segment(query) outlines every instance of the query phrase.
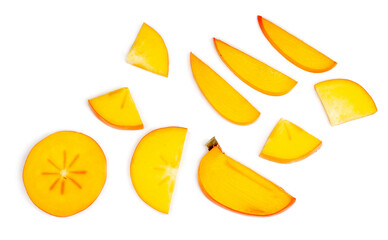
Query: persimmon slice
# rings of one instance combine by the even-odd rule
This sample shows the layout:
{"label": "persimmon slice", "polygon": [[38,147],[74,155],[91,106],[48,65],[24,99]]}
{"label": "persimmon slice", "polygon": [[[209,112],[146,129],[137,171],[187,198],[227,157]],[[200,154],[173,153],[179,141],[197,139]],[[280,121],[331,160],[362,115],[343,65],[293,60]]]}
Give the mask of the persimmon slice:
{"label": "persimmon slice", "polygon": [[136,148],[131,161],[130,170],[131,179],[134,187],[137,193],[142,200],[157,211],[168,214],[171,200],[175,184],[175,181],[179,166],[187,130],[186,128],[178,127],[167,127],[152,131],[142,138]]}
{"label": "persimmon slice", "polygon": [[23,180],[27,193],[34,204],[43,211],[49,214],[60,217],[70,216],[82,211],[91,205],[99,195],[105,183],[106,177],[106,158],[100,146],[91,138],[81,133],[69,131],[61,131],[50,135],[42,140],[33,147],[26,160],[23,171]]}
{"label": "persimmon slice", "polygon": [[198,178],[199,184],[204,194],[212,201],[225,208],[239,213],[256,216],[267,216],[279,213],[291,206],[295,202],[295,198],[286,192],[281,188],[267,179],[252,170],[231,158],[223,153],[214,137],[208,144],[210,150],[201,160],[198,170]]}
{"label": "persimmon slice", "polygon": [[264,63],[237,49],[220,40],[214,38],[214,43],[220,57],[223,61],[235,75],[248,85],[256,90],[268,95],[275,96],[283,95],[289,92],[297,83],[295,80],[276,70]]}
{"label": "persimmon slice", "polygon": [[169,67],[169,61],[167,48],[161,36],[155,30],[145,23],[144,22],[128,54],[126,59],[127,63],[131,64],[138,67],[165,77],[168,77]]}
{"label": "persimmon slice", "polygon": [[260,112],[254,107],[238,92],[213,70],[193,54],[191,52],[190,57],[191,67],[194,78],[202,93],[214,109],[224,118],[233,123],[241,125],[247,125],[253,123],[260,116]]}
{"label": "persimmon slice", "polygon": [[260,154],[260,157],[276,162],[281,163],[289,163],[301,160],[309,156],[320,148],[322,143],[321,141],[304,130],[298,126],[289,121],[282,119],[280,119],[268,138]]}
{"label": "persimmon slice", "polygon": [[119,129],[128,130],[132,130],[143,129],[143,124],[134,102],[128,89],[125,87],[111,92],[89,100],[89,104],[92,110],[99,119],[106,124],[112,127]]}
{"label": "persimmon slice", "polygon": [[282,55],[289,61],[298,67],[306,71],[317,73],[325,72],[333,68],[337,63],[325,55],[309,45],[304,42],[263,17],[258,16],[258,21],[261,29],[264,35],[273,47]]}
{"label": "persimmon slice", "polygon": [[350,121],[371,115],[377,112],[377,108],[372,98],[364,88],[358,84],[350,80],[344,79],[333,79],[331,80],[327,80],[316,84],[315,89],[323,105],[330,122],[332,126],[338,125]]}

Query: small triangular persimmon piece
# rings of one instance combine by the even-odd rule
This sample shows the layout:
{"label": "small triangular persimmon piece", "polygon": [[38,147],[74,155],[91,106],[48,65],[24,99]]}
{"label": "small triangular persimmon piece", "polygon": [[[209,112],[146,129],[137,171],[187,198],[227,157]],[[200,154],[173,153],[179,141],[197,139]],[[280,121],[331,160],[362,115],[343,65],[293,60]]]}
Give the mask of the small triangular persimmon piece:
{"label": "small triangular persimmon piece", "polygon": [[227,209],[243,214],[255,216],[270,216],[281,212],[287,209],[295,202],[295,198],[290,195],[280,187],[252,170],[223,153],[214,137],[208,144],[209,151],[202,157],[198,170],[198,179],[200,187],[202,191],[208,199],[221,206]]}
{"label": "small triangular persimmon piece", "polygon": [[275,96],[283,95],[289,92],[297,83],[296,81],[262,62],[231,46],[220,40],[214,38],[214,43],[220,57],[235,75],[248,85],[256,90],[268,95]]}
{"label": "small triangular persimmon piece", "polygon": [[106,124],[110,126],[118,129],[127,130],[132,130],[143,129],[143,124],[134,102],[127,87],[125,87],[111,92],[92,99],[88,100],[90,106],[92,110],[99,119]]}
{"label": "small triangular persimmon piece", "polygon": [[334,79],[332,80],[327,80],[316,84],[315,89],[323,105],[330,122],[332,126],[337,125],[367,116],[371,115],[377,112],[376,106],[372,98],[364,88],[358,84],[350,80],[342,79]]}
{"label": "small triangular persimmon piece", "polygon": [[289,61],[298,67],[304,70],[309,72],[318,73],[325,72],[333,68],[336,64],[336,62],[296,37],[292,35],[278,26],[264,18],[258,15],[258,21],[261,29],[264,35],[273,47],[284,57]]}
{"label": "small triangular persimmon piece", "polygon": [[135,41],[132,46],[125,60],[130,64],[165,77],[168,77],[169,67],[169,63],[168,52],[165,44],[162,38],[155,30],[145,23],[143,23]]}
{"label": "small triangular persimmon piece", "polygon": [[271,133],[267,141],[260,154],[260,157],[279,163],[289,163],[301,160],[309,156],[320,148],[322,142],[318,139],[307,132],[298,126],[281,118]]}
{"label": "small triangular persimmon piece", "polygon": [[194,78],[202,93],[208,101],[219,114],[230,122],[241,125],[247,125],[253,123],[260,116],[260,112],[254,107],[239,93],[214,71],[207,65],[194,55],[195,54],[190,54],[191,67]]}

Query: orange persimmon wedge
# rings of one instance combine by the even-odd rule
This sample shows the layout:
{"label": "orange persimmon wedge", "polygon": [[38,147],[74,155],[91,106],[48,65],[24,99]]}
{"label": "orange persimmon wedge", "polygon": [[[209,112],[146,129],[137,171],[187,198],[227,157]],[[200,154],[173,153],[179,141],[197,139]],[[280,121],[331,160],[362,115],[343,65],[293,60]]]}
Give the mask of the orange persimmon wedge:
{"label": "orange persimmon wedge", "polygon": [[92,99],[88,100],[90,106],[92,110],[99,119],[106,124],[112,127],[119,129],[128,130],[132,130],[143,129],[143,124],[134,102],[131,96],[128,88],[124,87],[124,88],[119,89],[97,97]]}
{"label": "orange persimmon wedge", "polygon": [[260,154],[260,157],[279,163],[289,163],[301,160],[309,156],[320,148],[322,143],[321,141],[304,130],[298,126],[284,119],[280,119],[268,138]]}
{"label": "orange persimmon wedge", "polygon": [[268,95],[275,96],[283,95],[289,92],[297,83],[296,81],[262,62],[239,50],[231,46],[220,40],[214,38],[214,43],[220,57],[235,75],[248,85],[256,90]]}
{"label": "orange persimmon wedge", "polygon": [[247,125],[253,123],[260,116],[260,112],[253,107],[248,101],[221,77],[207,65],[194,55],[195,54],[190,53],[190,57],[191,67],[194,78],[202,93],[208,101],[219,114],[230,122],[241,125]]}
{"label": "orange persimmon wedge", "polygon": [[331,80],[327,80],[316,84],[315,89],[323,105],[330,122],[332,126],[340,124],[374,114],[378,111],[372,98],[364,88],[358,84],[350,80],[344,79],[333,79]]}
{"label": "orange persimmon wedge", "polygon": [[142,200],[157,211],[168,214],[176,177],[179,166],[187,130],[186,128],[178,127],[167,127],[152,131],[142,138],[136,148],[131,161],[130,170],[131,179],[134,187],[137,193]]}
{"label": "orange persimmon wedge", "polygon": [[127,63],[131,64],[138,67],[165,77],[168,77],[169,67],[169,60],[167,48],[162,38],[155,30],[145,23],[144,22],[126,58]]}
{"label": "orange persimmon wedge", "polygon": [[214,137],[208,144],[209,152],[202,158],[198,170],[198,178],[199,184],[203,192],[210,200],[223,207],[236,212],[249,215],[260,216],[267,216],[279,213],[291,206],[295,202],[295,198],[290,195],[281,188],[252,170],[224,154],[218,144]]}
{"label": "orange persimmon wedge", "polygon": [[42,140],[33,147],[26,160],[23,171],[23,180],[27,193],[34,204],[43,211],[49,214],[60,217],[70,216],[82,211],[91,205],[99,195],[105,183],[106,177],[106,159],[102,150],[96,142],[91,138],[81,133],[68,131],[61,131],[50,135]]}
{"label": "orange persimmon wedge", "polygon": [[298,67],[304,70],[309,72],[318,73],[325,72],[333,68],[337,63],[328,57],[296,37],[292,35],[278,26],[264,18],[258,15],[258,21],[261,29],[264,35],[273,47],[284,57],[289,61]]}

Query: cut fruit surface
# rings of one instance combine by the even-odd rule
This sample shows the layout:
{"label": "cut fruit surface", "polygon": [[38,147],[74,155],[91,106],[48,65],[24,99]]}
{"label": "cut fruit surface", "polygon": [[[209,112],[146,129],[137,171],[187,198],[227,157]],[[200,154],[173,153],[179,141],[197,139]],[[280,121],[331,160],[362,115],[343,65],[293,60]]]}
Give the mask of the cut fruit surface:
{"label": "cut fruit surface", "polygon": [[128,89],[125,87],[100,96],[92,99],[88,100],[90,106],[92,110],[99,119],[103,122],[112,127],[119,129],[128,130],[132,130],[143,129],[143,124],[134,102]]}
{"label": "cut fruit surface", "polygon": [[168,78],[169,66],[169,61],[167,48],[162,38],[155,30],[145,23],[143,23],[135,41],[132,46],[128,54],[126,59],[127,63],[134,65],[143,69],[160,75]]}
{"label": "cut fruit surface", "polygon": [[275,96],[283,95],[289,92],[297,83],[296,81],[264,63],[229,45],[220,40],[214,38],[214,43],[219,55],[223,61],[235,75],[248,85],[256,90],[268,95]]}
{"label": "cut fruit surface", "polygon": [[260,112],[253,107],[248,101],[213,70],[193,54],[190,54],[191,67],[194,78],[202,93],[208,101],[219,114],[230,122],[241,125],[245,125],[253,123],[260,116]]}
{"label": "cut fruit surface", "polygon": [[199,184],[204,194],[212,201],[221,206],[233,211],[244,214],[258,216],[267,216],[282,212],[294,203],[295,199],[281,188],[267,179],[258,174],[252,170],[224,154],[214,138],[209,142],[212,146],[209,146],[210,150],[201,160],[198,170],[198,178]]}
{"label": "cut fruit surface", "polygon": [[33,147],[26,160],[23,171],[23,180],[27,193],[34,204],[39,208],[49,214],[60,217],[64,217],[73,215],[87,208],[93,203],[100,193],[105,183],[106,177],[106,159],[102,150],[96,142],[91,138],[81,133],[68,131],[62,131],[50,135],[42,140]]}
{"label": "cut fruit surface", "polygon": [[130,172],[133,185],[137,193],[142,200],[150,206],[158,211],[168,214],[172,195],[174,189],[175,181],[181,157],[187,131],[187,128],[175,127],[168,127],[155,130],[147,134],[139,143],[136,148],[131,161]]}
{"label": "cut fruit surface", "polygon": [[279,163],[289,163],[301,160],[309,156],[313,153],[317,151],[321,146],[322,142],[298,126],[284,119],[280,119],[268,138],[260,154],[260,157]]}
{"label": "cut fruit surface", "polygon": [[315,85],[315,89],[323,105],[330,122],[332,126],[340,124],[374,114],[378,111],[373,100],[366,90],[358,84],[350,80],[342,79],[334,79],[321,82]]}
{"label": "cut fruit surface", "polygon": [[298,67],[306,71],[317,73],[325,72],[333,68],[336,64],[336,62],[296,37],[292,35],[278,26],[264,18],[258,15],[258,21],[261,29],[263,33],[272,46],[284,57],[292,63]]}

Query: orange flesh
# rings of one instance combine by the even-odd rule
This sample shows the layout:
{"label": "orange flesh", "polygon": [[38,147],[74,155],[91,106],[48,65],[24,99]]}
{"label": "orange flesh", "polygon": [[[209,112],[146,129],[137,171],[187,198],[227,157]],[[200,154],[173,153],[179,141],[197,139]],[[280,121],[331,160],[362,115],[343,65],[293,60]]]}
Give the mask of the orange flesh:
{"label": "orange flesh", "polygon": [[155,130],[147,134],[138,144],[131,160],[130,174],[133,185],[138,195],[143,201],[156,210],[166,214],[169,212],[170,204],[174,188],[176,176],[178,171],[180,161],[187,130],[186,128],[176,127],[168,127]]}
{"label": "orange flesh", "polygon": [[214,39],[214,43],[218,53],[221,58],[234,74],[251,87],[265,94],[273,96],[279,96],[288,93],[297,83],[296,81],[262,62],[229,45],[218,39]]}
{"label": "orange flesh", "polygon": [[224,118],[233,123],[241,125],[247,125],[253,123],[260,116],[260,112],[253,107],[248,101],[231,86],[214,71],[208,66],[193,54],[190,54],[191,67],[194,78],[202,93],[215,110]]}
{"label": "orange flesh", "polygon": [[127,87],[120,89],[116,90],[98,97],[91,99],[88,101],[91,108],[95,114],[101,121],[110,126],[118,129],[127,130],[132,130],[143,129],[143,124],[134,102]]}
{"label": "orange flesh", "polygon": [[322,142],[301,128],[294,124],[281,118],[273,130],[268,138],[266,143],[261,153],[260,152],[260,157],[279,163],[289,163],[301,160],[309,156],[318,150],[321,146]]}
{"label": "orange flesh", "polygon": [[325,109],[327,115],[332,126],[338,125],[350,121],[371,115],[377,112],[376,106],[373,100],[366,90],[358,84],[352,81],[344,79],[334,79],[321,82],[315,85],[315,89]]}
{"label": "orange flesh", "polygon": [[265,19],[258,15],[258,21],[261,29],[263,33],[267,39],[276,50],[288,60],[295,65],[300,68],[306,71],[317,73],[325,72],[333,68],[337,63],[328,57],[299,39],[289,33],[273,23]]}
{"label": "orange flesh", "polygon": [[224,154],[219,147],[213,147],[201,160],[198,170],[198,178],[199,184],[204,194],[211,200],[221,206],[233,211],[244,214],[256,216],[268,216],[282,212],[294,203],[295,199],[281,188],[265,178],[243,165]]}
{"label": "orange flesh", "polygon": [[23,171],[23,179],[26,190],[33,203],[39,208],[49,214],[60,217],[70,216],[84,210],[93,203],[100,193],[105,183],[106,175],[106,161],[104,153],[96,142],[89,137],[81,133],[66,131],[53,133],[35,145],[30,152],[26,160]]}
{"label": "orange flesh", "polygon": [[138,67],[165,77],[168,77],[169,67],[169,61],[167,48],[161,36],[152,28],[145,23],[143,23],[135,41],[132,46],[128,54],[126,59],[127,63],[131,64]]}

